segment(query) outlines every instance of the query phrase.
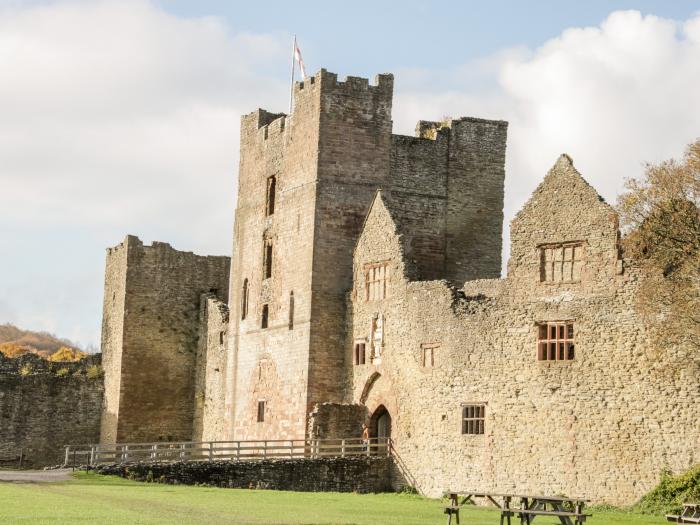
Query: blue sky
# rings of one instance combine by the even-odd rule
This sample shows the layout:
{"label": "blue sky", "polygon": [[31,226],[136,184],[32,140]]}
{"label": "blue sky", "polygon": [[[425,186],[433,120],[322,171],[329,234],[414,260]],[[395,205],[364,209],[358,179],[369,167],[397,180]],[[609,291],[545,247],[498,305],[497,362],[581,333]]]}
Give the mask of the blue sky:
{"label": "blue sky", "polygon": [[476,2],[255,2],[156,0],[126,0],[29,2],[0,0],[0,283],[0,322],[11,322],[25,328],[47,330],[85,345],[99,345],[105,248],[119,242],[127,233],[204,254],[230,254],[238,158],[238,124],[240,115],[257,107],[285,111],[287,103],[291,35],[296,32],[309,72],[324,68],[345,75],[373,76],[384,71],[395,73],[394,132],[411,133],[416,120],[469,115],[510,121],[506,171],[506,225],[562,151],[570,153],[582,174],[611,202],[619,192],[624,178],[641,174],[644,163],[680,155],[687,144],[700,136],[696,91],[700,81],[700,2],[506,1]]}

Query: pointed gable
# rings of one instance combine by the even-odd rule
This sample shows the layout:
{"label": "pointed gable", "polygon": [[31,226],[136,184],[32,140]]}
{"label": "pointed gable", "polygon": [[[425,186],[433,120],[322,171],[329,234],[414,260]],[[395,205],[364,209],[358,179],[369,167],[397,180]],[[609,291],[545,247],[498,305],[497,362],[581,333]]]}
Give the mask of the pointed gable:
{"label": "pointed gable", "polygon": [[[580,245],[585,258],[583,280],[597,279],[601,273],[608,274],[610,269],[614,274],[618,253],[618,219],[615,210],[589,185],[575,168],[572,159],[563,153],[533,193],[529,200],[511,222],[511,256],[508,266],[508,277],[520,277],[535,281],[546,280],[547,276],[541,273],[541,258],[547,256],[541,251],[543,246],[563,244]],[[578,280],[577,276],[565,280]]]}

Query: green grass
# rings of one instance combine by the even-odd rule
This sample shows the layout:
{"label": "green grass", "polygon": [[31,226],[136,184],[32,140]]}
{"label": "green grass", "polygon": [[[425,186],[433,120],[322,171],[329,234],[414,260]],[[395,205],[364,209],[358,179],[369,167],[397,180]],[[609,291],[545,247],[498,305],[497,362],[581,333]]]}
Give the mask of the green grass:
{"label": "green grass", "polygon": [[[333,493],[307,493],[230,489],[140,483],[119,478],[81,473],[74,480],[66,482],[33,484],[0,483],[0,524],[70,524],[74,523],[123,524],[338,524],[379,525],[383,524],[432,525],[446,523],[442,511],[443,502],[414,495],[394,494],[365,495]],[[664,524],[663,517],[613,511],[597,512],[588,523],[606,525]],[[493,525],[499,523],[499,513],[485,509],[469,508],[462,511],[461,522],[465,525]],[[557,522],[538,517],[536,525],[549,525]]]}

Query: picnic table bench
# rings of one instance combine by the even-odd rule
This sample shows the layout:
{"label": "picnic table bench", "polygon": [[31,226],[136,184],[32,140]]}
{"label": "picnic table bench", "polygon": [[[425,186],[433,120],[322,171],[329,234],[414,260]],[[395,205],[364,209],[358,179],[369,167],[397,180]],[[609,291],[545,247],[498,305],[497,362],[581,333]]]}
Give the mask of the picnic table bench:
{"label": "picnic table bench", "polygon": [[674,523],[683,524],[700,524],[700,504],[689,503],[685,503],[683,511],[680,515],[666,515],[667,520]]}
{"label": "picnic table bench", "polygon": [[[500,524],[512,525],[512,516],[519,516],[521,525],[532,523],[537,516],[558,517],[561,525],[582,525],[591,514],[584,514],[583,507],[589,501],[582,498],[575,498],[546,496],[507,494],[482,493],[471,491],[472,492],[459,493],[453,492],[449,493],[450,504],[446,506],[444,511],[448,516],[447,524],[452,524],[452,516],[456,517],[456,523],[459,524],[459,512],[461,507],[477,498],[484,498],[494,505],[486,508],[500,511]],[[519,506],[513,506],[514,501],[519,502]]]}

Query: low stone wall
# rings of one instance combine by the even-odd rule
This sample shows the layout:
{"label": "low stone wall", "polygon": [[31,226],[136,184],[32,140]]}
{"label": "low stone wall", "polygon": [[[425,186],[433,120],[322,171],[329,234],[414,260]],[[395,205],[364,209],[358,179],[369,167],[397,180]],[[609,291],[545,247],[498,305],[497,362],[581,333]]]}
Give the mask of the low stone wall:
{"label": "low stone wall", "polygon": [[140,481],[152,480],[156,482],[193,485],[200,484],[229,488],[245,488],[318,492],[324,491],[370,493],[391,491],[390,475],[391,471],[391,459],[387,457],[354,457],[350,458],[286,459],[247,461],[207,461],[164,463],[140,463],[121,465],[102,465],[97,467],[97,473],[115,475]]}
{"label": "low stone wall", "polygon": [[0,466],[16,467],[21,453],[23,457],[22,466],[38,467],[63,463],[64,445],[71,443],[93,443],[99,440],[100,419],[103,393],[103,382],[99,355],[89,357],[77,362],[49,362],[32,354],[10,359],[0,354]]}

